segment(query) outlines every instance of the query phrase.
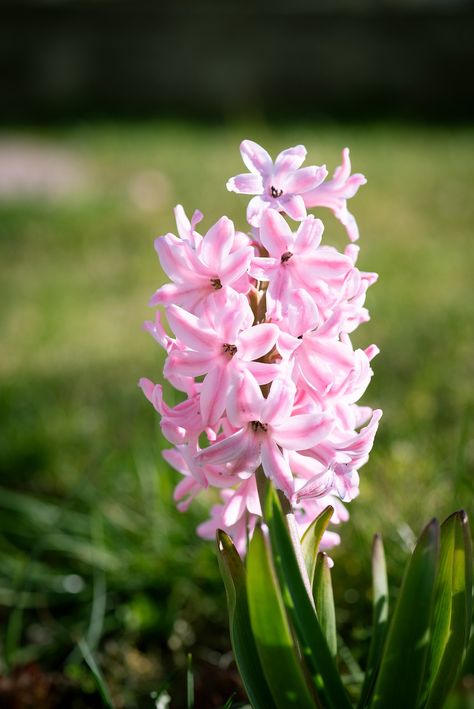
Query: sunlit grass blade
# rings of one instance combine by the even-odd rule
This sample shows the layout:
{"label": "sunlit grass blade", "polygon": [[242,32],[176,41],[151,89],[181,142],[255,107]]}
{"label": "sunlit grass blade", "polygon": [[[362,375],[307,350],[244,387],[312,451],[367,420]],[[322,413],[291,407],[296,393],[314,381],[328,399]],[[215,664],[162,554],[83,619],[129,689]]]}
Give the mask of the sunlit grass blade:
{"label": "sunlit grass blade", "polygon": [[424,530],[420,537],[406,569],[402,585],[390,625],[379,672],[376,682],[370,709],[414,709],[418,706],[429,643],[433,609],[434,593],[439,551],[439,523],[433,519]]}
{"label": "sunlit grass blade", "polygon": [[247,589],[251,624],[263,669],[273,696],[275,705],[280,709],[294,707],[309,709],[316,706],[308,689],[287,616],[275,570],[272,562],[269,545],[261,528],[257,526],[249,546],[247,561]]}
{"label": "sunlit grass blade", "polygon": [[228,607],[230,634],[233,651],[239,671],[250,701],[255,709],[273,709],[275,705],[264,675],[252,632],[248,607],[245,569],[241,559],[230,537],[223,530],[218,530],[216,536],[219,566],[226,590]]}
{"label": "sunlit grass blade", "polygon": [[301,540],[301,545],[304,559],[309,579],[311,586],[313,583],[317,556],[319,547],[323,534],[326,529],[334,511],[333,507],[329,505],[318,515],[305,532]]}
{"label": "sunlit grass blade", "polygon": [[432,709],[441,706],[453,685],[459,672],[466,645],[466,628],[470,628],[471,618],[472,576],[472,557],[468,519],[465,511],[458,511],[451,515],[441,526],[440,551],[440,564],[436,582],[436,590],[431,642],[427,670],[427,708]]}
{"label": "sunlit grass blade", "polygon": [[385,638],[387,633],[389,592],[385,556],[382,537],[378,534],[374,536],[372,551],[372,575],[373,613],[372,634],[364,680],[359,703],[360,708],[366,706],[375,682],[382,655]]}
{"label": "sunlit grass blade", "polygon": [[78,645],[84,659],[94,677],[95,681],[105,707],[106,705],[110,709],[114,709],[115,706],[104,678],[101,671],[94,658],[87,643],[84,639],[80,639]]}
{"label": "sunlit grass blade", "polygon": [[303,653],[313,677],[318,693],[327,709],[349,709],[351,704],[338,673],[300,572],[299,566],[277,494],[272,488],[268,495],[266,503],[266,517],[270,532],[272,547],[280,582],[289,592],[285,595]]}
{"label": "sunlit grass blade", "polygon": [[319,552],[317,556],[316,568],[314,576],[313,591],[318,619],[332,657],[335,658],[337,653],[337,643],[336,624],[334,600],[329,559],[325,553]]}

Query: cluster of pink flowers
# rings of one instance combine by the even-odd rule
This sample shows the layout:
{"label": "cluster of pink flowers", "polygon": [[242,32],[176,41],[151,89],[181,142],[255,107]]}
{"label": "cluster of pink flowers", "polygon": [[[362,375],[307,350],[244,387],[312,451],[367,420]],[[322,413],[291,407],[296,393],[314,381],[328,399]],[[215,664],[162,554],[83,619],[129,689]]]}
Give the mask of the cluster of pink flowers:
{"label": "cluster of pink flowers", "polygon": [[[366,180],[361,174],[352,175],[348,149],[343,150],[342,163],[328,181],[325,166],[301,167],[307,152],[301,145],[280,152],[274,163],[264,148],[246,139],[240,146],[243,160],[250,172],[232,177],[227,184],[228,190],[253,196],[247,208],[248,234],[236,230],[231,220],[224,216],[203,235],[196,230],[203,217],[197,210],[189,221],[181,205],[175,209],[178,236],[169,233],[154,242],[163,269],[171,281],[157,290],[150,305],[163,306],[172,337],[163,328],[160,309],[145,327],[167,352],[163,376],[186,397],[173,408],[164,402],[162,386],[147,379],[140,380],[141,387],[161,417],[161,432],[174,447],[164,452],[164,457],[183,477],[174,491],[179,510],[185,510],[199,492],[211,486],[220,489],[220,502],[211,509],[211,519],[198,527],[198,534],[211,538],[219,527],[229,532],[241,553],[261,513],[256,481],[258,467],[291,502],[301,533],[326,505],[334,505],[333,523],[348,519],[343,503],[358,495],[359,468],[367,461],[382,411],[356,405],[373,375],[369,362],[378,352],[376,345],[354,350],[349,335],[369,316],[364,304],[367,288],[376,281],[377,274],[362,272],[355,266],[359,248],[350,242],[343,253],[322,243],[323,222],[306,212],[308,208],[328,207],[346,228],[350,241],[358,239],[357,223],[347,209],[347,201]],[[326,532],[323,542],[327,549],[340,541],[336,532]],[[284,215],[298,223],[292,226]]]}

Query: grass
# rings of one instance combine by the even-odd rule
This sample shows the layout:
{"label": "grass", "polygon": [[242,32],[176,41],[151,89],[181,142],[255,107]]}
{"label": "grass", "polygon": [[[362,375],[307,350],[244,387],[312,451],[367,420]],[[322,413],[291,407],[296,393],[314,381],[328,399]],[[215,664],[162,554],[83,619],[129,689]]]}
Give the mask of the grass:
{"label": "grass", "polygon": [[[342,146],[350,145],[355,170],[365,172],[370,182],[351,203],[361,229],[360,267],[381,274],[367,300],[373,319],[357,333],[357,344],[378,343],[382,352],[374,362],[375,376],[364,401],[385,411],[370,463],[362,471],[361,497],[350,506],[351,520],[342,531],[343,543],[335,553],[334,579],[339,619],[347,646],[358,648],[366,642],[368,559],[372,533],[380,530],[386,539],[391,579],[398,585],[410,541],[432,515],[442,517],[461,506],[473,513],[472,475],[473,453],[472,408],[474,300],[472,296],[474,129],[399,125],[259,125],[213,126],[153,122],[136,124],[90,124],[3,134],[2,141],[32,141],[48,150],[59,150],[82,169],[82,180],[69,193],[10,197],[0,201],[1,343],[0,372],[0,469],[0,600],[5,630],[1,645],[4,670],[35,660],[47,671],[58,670],[93,700],[95,688],[77,645],[81,640],[96,656],[118,707],[154,706],[149,692],[166,690],[184,704],[187,652],[192,651],[197,705],[221,706],[239,684],[229,662],[224,595],[211,545],[194,538],[194,526],[205,517],[208,501],[197,502],[186,516],[176,512],[170,499],[177,476],[161,462],[158,419],[135,386],[140,375],[159,380],[163,354],[140,328],[150,313],[145,304],[162,279],[153,249],[153,237],[173,229],[172,207],[179,201],[189,212],[198,206],[205,214],[204,229],[225,213],[244,228],[245,199],[226,192],[225,179],[242,170],[237,145],[244,136],[258,140],[273,153],[296,142],[306,144],[312,162],[337,166]],[[324,211],[327,243],[345,244],[344,230]]]}

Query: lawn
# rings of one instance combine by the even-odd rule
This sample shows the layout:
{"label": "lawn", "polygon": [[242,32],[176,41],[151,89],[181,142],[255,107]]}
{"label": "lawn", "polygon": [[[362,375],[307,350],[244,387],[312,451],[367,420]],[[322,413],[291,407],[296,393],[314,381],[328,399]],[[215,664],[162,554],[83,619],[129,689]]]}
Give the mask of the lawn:
{"label": "lawn", "polygon": [[[141,375],[159,381],[163,353],[140,326],[151,314],[146,303],[163,279],[153,247],[153,238],[174,228],[172,208],[176,203],[204,212],[204,229],[225,213],[244,229],[245,198],[227,193],[225,179],[242,170],[237,146],[244,136],[262,142],[272,154],[297,142],[307,145],[311,165],[326,162],[330,172],[339,162],[341,148],[350,145],[354,170],[365,173],[369,180],[351,204],[361,230],[359,267],[381,274],[367,299],[373,319],[356,334],[359,346],[376,342],[382,351],[374,362],[375,376],[363,402],[385,410],[371,459],[362,471],[361,496],[350,505],[351,519],[342,530],[342,545],[333,553],[337,609],[344,643],[352,649],[354,664],[367,641],[369,558],[372,533],[380,530],[385,537],[392,583],[399,584],[407,552],[425,522],[462,506],[473,516],[473,324],[474,128],[397,125],[203,125],[163,122],[122,124],[97,123],[0,132],[0,252],[2,332],[0,366],[0,543],[1,665],[3,674],[23,666],[54,686],[58,696],[72,697],[79,686],[84,706],[99,706],[94,679],[82,659],[76,643],[84,637],[102,669],[118,707],[154,707],[150,693],[168,689],[177,706],[182,706],[187,652],[193,653],[199,706],[218,707],[239,687],[227,637],[225,600],[212,544],[195,538],[194,527],[205,518],[210,499],[197,502],[185,516],[175,511],[171,494],[178,476],[162,462],[158,418],[135,385]],[[322,209],[326,242],[341,246],[346,242],[344,229]],[[19,154],[24,163],[21,180],[15,172]]]}

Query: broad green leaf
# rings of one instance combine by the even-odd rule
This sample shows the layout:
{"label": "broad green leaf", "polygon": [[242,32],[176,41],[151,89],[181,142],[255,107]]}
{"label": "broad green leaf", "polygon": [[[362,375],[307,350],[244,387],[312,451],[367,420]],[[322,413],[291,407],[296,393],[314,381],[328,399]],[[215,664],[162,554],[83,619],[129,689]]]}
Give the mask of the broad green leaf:
{"label": "broad green leaf", "polygon": [[434,594],[439,552],[439,523],[434,519],[425,529],[421,535],[406,569],[402,585],[389,629],[381,664],[370,706],[374,709],[415,709],[418,705],[430,639]]}
{"label": "broad green leaf", "polygon": [[274,709],[275,706],[263,672],[251,628],[247,597],[244,565],[230,537],[223,530],[218,530],[216,536],[219,566],[226,590],[229,618],[229,622],[231,642],[239,672],[250,700],[254,709]]}
{"label": "broad green leaf", "polygon": [[327,709],[349,709],[351,705],[335,665],[301,574],[295,552],[276,492],[272,488],[267,497],[266,512],[275,563],[282,588],[286,589],[285,599],[293,620],[303,654],[307,662],[323,705]]}
{"label": "broad green leaf", "polygon": [[436,581],[436,590],[431,642],[427,670],[427,708],[432,709],[441,706],[457,678],[465,651],[467,632],[471,622],[472,577],[472,556],[470,548],[470,537],[467,516],[462,510],[451,515],[441,526],[440,563]]}
{"label": "broad green leaf", "polygon": [[327,506],[310,525],[305,532],[301,540],[301,544],[303,555],[311,587],[313,584],[314,576],[318,551],[322,536],[333,514],[334,510],[333,506]]}
{"label": "broad green leaf", "polygon": [[317,556],[316,568],[314,576],[313,591],[317,615],[321,629],[325,638],[332,657],[335,658],[337,653],[337,643],[335,610],[331,574],[328,556],[323,552],[319,552]]}
{"label": "broad green leaf", "polygon": [[251,625],[263,670],[277,707],[283,709],[294,707],[309,709],[317,706],[312,698],[304,676],[302,667],[292,635],[275,571],[271,558],[269,545],[260,526],[257,526],[250,542],[247,558],[247,590]]}
{"label": "broad green leaf", "polygon": [[381,660],[388,622],[388,601],[389,597],[387,573],[382,536],[378,534],[374,536],[372,551],[372,579],[373,611],[372,634],[364,680],[358,707],[366,706],[372,692]]}

